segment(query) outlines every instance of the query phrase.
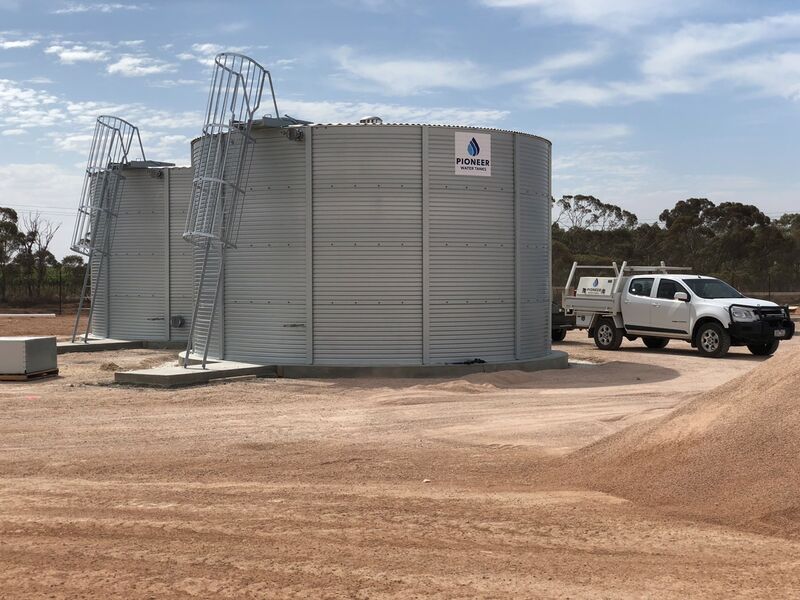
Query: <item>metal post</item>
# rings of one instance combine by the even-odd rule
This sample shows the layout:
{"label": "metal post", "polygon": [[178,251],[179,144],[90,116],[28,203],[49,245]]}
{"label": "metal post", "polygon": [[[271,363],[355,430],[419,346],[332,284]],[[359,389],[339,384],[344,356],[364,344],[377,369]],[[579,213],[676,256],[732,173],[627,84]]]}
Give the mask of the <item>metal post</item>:
{"label": "metal post", "polygon": [[422,196],[421,200],[422,206],[422,354],[423,364],[427,365],[431,363],[430,354],[430,190],[429,151],[430,129],[427,125],[422,125]]}

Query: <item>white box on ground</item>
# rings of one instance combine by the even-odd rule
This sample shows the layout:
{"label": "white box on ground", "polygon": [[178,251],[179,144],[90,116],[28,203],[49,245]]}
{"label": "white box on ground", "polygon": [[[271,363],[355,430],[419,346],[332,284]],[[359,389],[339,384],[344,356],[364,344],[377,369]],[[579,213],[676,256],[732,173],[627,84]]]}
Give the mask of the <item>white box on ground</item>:
{"label": "white box on ground", "polygon": [[57,369],[57,353],[56,338],[52,336],[44,337],[26,337],[0,337],[0,375],[22,375]]}

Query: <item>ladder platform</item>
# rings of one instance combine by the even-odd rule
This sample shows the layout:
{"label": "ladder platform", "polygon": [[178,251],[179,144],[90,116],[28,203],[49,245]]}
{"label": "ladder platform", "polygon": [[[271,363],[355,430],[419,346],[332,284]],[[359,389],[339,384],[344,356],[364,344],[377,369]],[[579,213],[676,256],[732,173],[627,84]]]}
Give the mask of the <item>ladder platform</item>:
{"label": "ladder platform", "polygon": [[208,362],[203,369],[201,364],[190,364],[185,367],[177,365],[123,372],[116,372],[114,376],[115,383],[122,384],[166,388],[173,388],[205,384],[215,379],[227,379],[247,376],[264,377],[277,376],[277,367],[273,365],[259,365],[229,361],[220,361],[216,362]]}

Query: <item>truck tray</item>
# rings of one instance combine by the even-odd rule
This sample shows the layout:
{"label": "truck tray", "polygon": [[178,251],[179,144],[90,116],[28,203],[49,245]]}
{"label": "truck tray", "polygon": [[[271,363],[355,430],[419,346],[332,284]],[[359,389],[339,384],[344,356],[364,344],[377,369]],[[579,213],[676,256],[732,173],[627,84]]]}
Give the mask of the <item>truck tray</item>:
{"label": "truck tray", "polygon": [[619,293],[615,295],[579,296],[568,296],[564,298],[563,303],[565,309],[572,312],[613,313],[620,311],[620,300]]}

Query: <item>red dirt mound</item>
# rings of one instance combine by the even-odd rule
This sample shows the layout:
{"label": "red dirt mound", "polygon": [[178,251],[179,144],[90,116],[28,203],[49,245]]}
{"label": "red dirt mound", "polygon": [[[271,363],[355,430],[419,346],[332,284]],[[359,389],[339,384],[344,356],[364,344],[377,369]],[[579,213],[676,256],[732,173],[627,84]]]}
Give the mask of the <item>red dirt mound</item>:
{"label": "red dirt mound", "polygon": [[769,533],[800,537],[800,348],[784,349],[748,373],[695,398],[664,417],[633,426],[587,447],[565,458],[566,474],[582,484],[645,504],[708,520],[750,528]]}

